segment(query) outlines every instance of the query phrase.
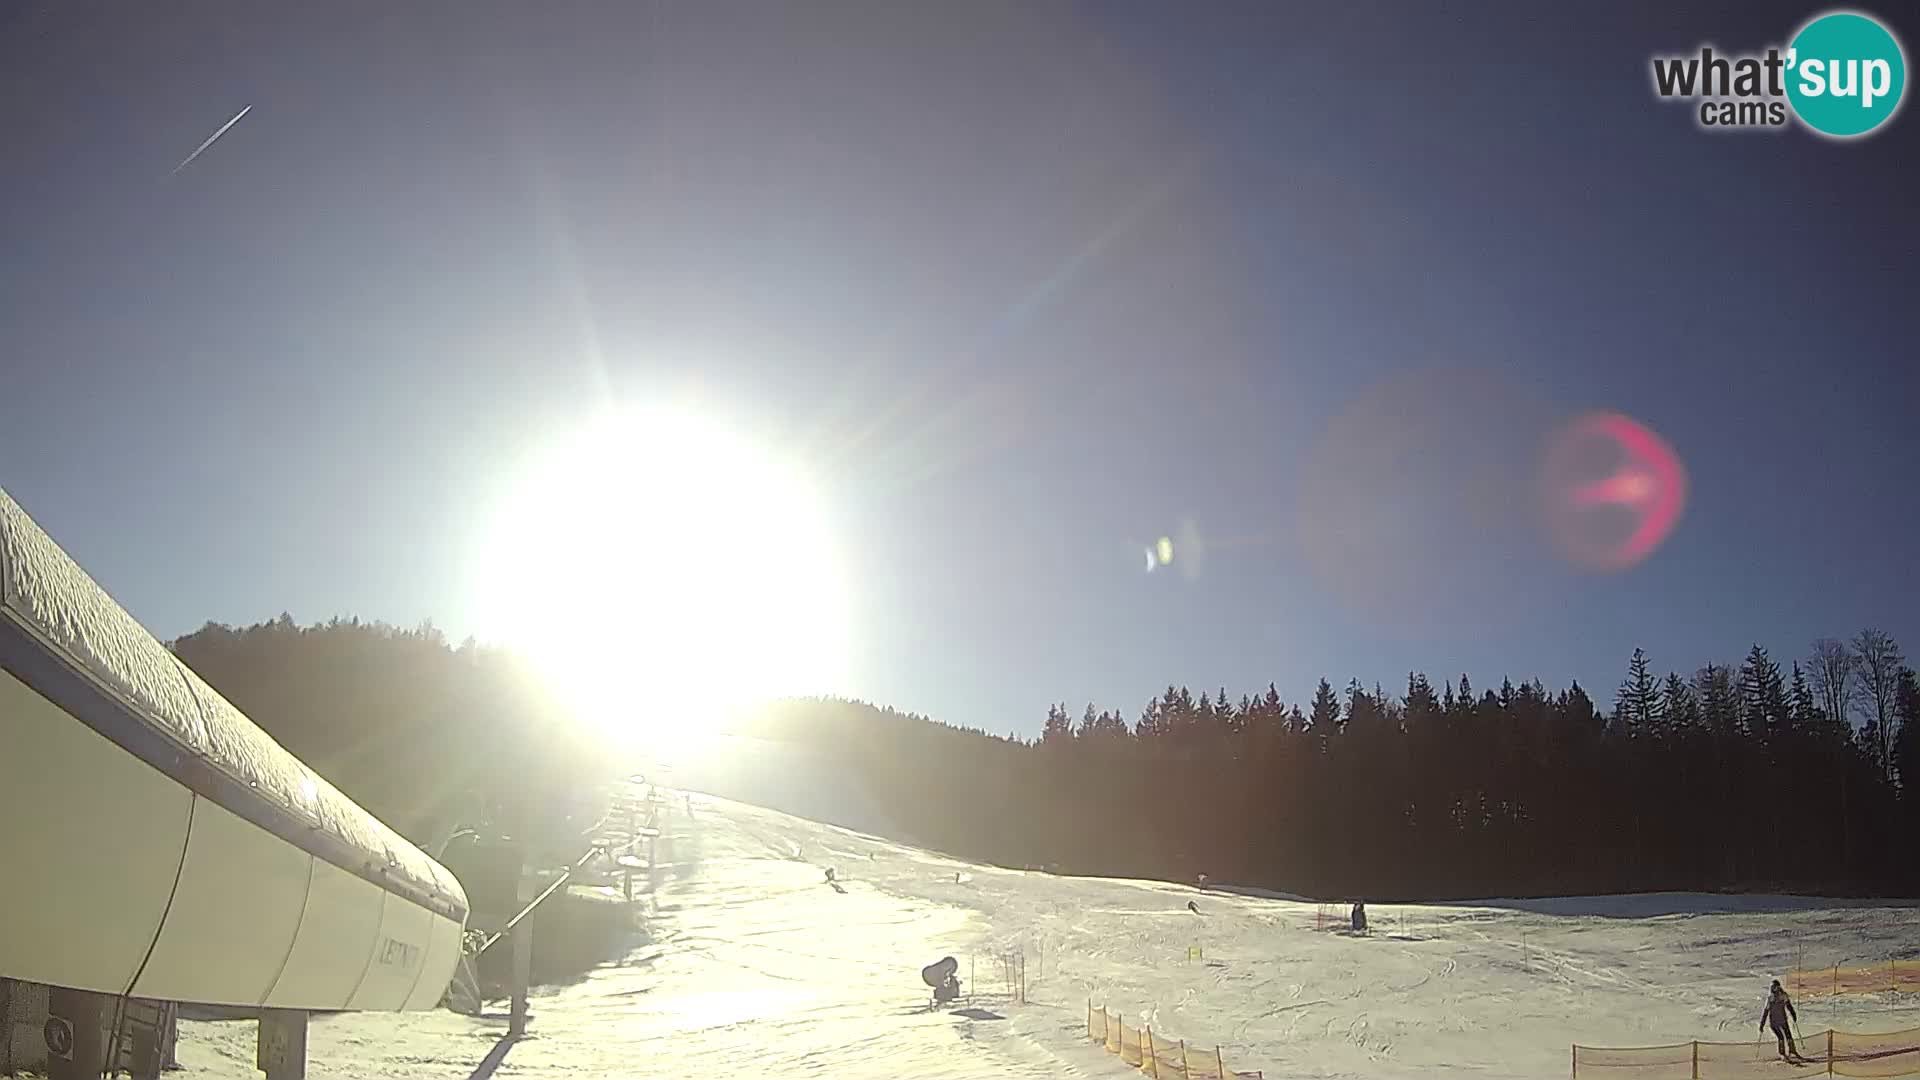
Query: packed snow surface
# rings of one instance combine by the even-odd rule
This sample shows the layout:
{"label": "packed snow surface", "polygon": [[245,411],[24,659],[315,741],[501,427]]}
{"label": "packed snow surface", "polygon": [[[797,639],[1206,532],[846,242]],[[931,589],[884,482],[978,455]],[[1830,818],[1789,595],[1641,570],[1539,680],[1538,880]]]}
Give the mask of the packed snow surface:
{"label": "packed snow surface", "polygon": [[[1228,1067],[1272,1077],[1473,1077],[1527,1080],[1566,1075],[1570,1046],[1754,1040],[1768,980],[1792,967],[1910,955],[1920,919],[1908,904],[1672,894],[1438,905],[1369,905],[1371,936],[1316,928],[1319,905],[1297,899],[1147,881],[1075,878],[975,864],[711,795],[671,793],[665,830],[675,841],[648,918],[649,942],[571,985],[535,988],[529,1039],[504,1045],[504,1003],[477,1019],[441,1013],[345,1015],[314,1020],[309,1047],[313,1075],[336,1077],[471,1077],[569,1077],[1136,1077],[1140,1074],[1083,1037],[1089,1000],[1166,1039],[1222,1048]],[[179,1056],[194,1076],[254,1078],[251,1023],[183,1023]],[[1920,1003],[1883,996],[1799,1001],[1802,1027],[1881,1031],[1920,1026]],[[918,969],[951,953],[973,999],[931,1012]],[[1027,950],[1029,1003],[1011,1001],[989,957],[1016,945]]]}

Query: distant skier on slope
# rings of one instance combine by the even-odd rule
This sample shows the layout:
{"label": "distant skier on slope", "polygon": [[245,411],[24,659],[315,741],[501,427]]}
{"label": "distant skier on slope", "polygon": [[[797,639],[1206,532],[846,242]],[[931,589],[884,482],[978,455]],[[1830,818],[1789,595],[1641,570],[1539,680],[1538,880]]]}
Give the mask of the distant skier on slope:
{"label": "distant skier on slope", "polygon": [[1368,926],[1364,902],[1355,902],[1352,907],[1350,919],[1351,930],[1355,933],[1363,934],[1367,932]]}
{"label": "distant skier on slope", "polygon": [[1760,1028],[1763,1034],[1770,1025],[1777,1040],[1779,1056],[1790,1062],[1801,1060],[1789,1024],[1789,1017],[1797,1023],[1797,1013],[1789,996],[1778,980],[1773,980],[1763,1011]]}

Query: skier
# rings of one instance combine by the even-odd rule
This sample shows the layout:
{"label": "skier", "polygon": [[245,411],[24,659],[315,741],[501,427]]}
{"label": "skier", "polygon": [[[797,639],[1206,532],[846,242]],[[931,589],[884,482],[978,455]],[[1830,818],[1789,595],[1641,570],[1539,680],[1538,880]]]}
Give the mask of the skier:
{"label": "skier", "polygon": [[1789,1017],[1797,1023],[1797,1014],[1790,997],[1777,979],[1772,981],[1769,995],[1764,1007],[1760,1027],[1763,1034],[1770,1025],[1776,1037],[1779,1056],[1790,1062],[1798,1062],[1800,1058],[1789,1024]]}
{"label": "skier", "polygon": [[1364,902],[1354,902],[1351,913],[1350,922],[1353,933],[1367,933],[1367,921]]}

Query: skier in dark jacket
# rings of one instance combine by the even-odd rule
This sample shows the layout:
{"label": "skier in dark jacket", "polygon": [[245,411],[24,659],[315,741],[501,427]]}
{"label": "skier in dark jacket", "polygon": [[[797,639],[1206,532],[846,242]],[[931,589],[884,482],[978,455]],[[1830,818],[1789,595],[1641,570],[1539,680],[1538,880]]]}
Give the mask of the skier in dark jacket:
{"label": "skier in dark jacket", "polygon": [[1780,1056],[1790,1062],[1800,1058],[1789,1024],[1789,1017],[1797,1023],[1797,1013],[1789,996],[1778,980],[1773,980],[1764,1009],[1760,1027],[1763,1033],[1770,1025],[1776,1037]]}

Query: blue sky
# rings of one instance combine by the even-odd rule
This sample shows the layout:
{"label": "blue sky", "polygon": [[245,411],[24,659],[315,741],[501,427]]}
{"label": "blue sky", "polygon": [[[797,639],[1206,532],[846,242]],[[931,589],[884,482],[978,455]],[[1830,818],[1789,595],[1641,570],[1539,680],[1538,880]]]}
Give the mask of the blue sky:
{"label": "blue sky", "polygon": [[[1839,145],[1796,131],[1708,135],[1648,85],[1653,53],[1778,44],[1816,8],[1722,3],[1650,14],[1537,6],[1281,5],[465,4],[194,7],[190,18],[118,5],[20,5],[0,14],[0,104],[10,142],[0,165],[1,484],[155,633],[293,614],[474,626],[471,562],[486,510],[514,461],[611,401],[690,400],[815,469],[853,574],[854,676],[842,691],[987,729],[1036,731],[1050,700],[1137,708],[1167,682],[1308,697],[1318,676],[1402,685],[1406,671],[1582,682],[1607,699],[1635,645],[1664,672],[1880,625],[1920,650],[1913,560],[1919,211],[1911,110],[1871,140]],[[1541,438],[1571,416],[1601,407],[1629,414],[1667,438],[1690,471],[1692,502],[1671,541],[1631,572],[1585,575],[1554,556],[1524,519]],[[1163,533],[1195,538],[1196,573],[1143,572],[1142,547]],[[247,103],[254,111],[179,177],[172,166]],[[1329,517],[1370,541],[1313,548]],[[1396,447],[1390,468],[1361,460],[1377,445]]]}

